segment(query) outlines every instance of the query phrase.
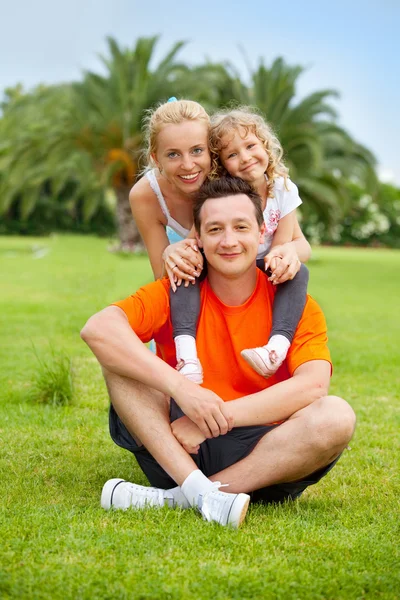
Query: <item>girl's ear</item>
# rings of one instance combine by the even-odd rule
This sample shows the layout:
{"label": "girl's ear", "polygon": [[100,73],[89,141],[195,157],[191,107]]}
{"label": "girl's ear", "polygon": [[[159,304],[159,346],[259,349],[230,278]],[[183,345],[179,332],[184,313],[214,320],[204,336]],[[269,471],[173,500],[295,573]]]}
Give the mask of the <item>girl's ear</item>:
{"label": "girl's ear", "polygon": [[203,248],[203,245],[201,240],[197,232],[195,234],[195,239],[196,237],[197,244],[199,248]]}

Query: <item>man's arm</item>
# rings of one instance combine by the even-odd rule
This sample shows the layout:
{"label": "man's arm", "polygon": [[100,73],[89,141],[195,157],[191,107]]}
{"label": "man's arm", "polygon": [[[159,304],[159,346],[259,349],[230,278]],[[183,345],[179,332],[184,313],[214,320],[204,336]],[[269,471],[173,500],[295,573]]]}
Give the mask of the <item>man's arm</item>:
{"label": "man's arm", "polygon": [[[228,402],[234,422],[234,427],[266,424],[286,420],[301,409],[324,396],[328,393],[331,370],[330,362],[323,360],[313,360],[300,365],[291,378],[259,392]],[[178,440],[189,453],[197,453],[199,446],[205,439],[197,426],[185,416],[172,423],[172,431]]]}
{"label": "man's arm", "polygon": [[250,395],[234,400],[229,403],[235,426],[260,425],[285,420],[301,409],[322,397],[328,394],[331,370],[331,364],[324,360],[312,360],[298,367],[292,377],[273,386]]}
{"label": "man's arm", "polygon": [[190,418],[200,429],[206,438],[226,433],[232,426],[231,420],[228,416],[229,410],[224,403],[214,392],[204,389],[190,381],[147,349],[132,329],[123,310],[115,306],[110,306],[90,318],[81,332],[81,337],[88,345],[102,366],[109,371],[119,375],[139,381],[174,398],[177,403]]}

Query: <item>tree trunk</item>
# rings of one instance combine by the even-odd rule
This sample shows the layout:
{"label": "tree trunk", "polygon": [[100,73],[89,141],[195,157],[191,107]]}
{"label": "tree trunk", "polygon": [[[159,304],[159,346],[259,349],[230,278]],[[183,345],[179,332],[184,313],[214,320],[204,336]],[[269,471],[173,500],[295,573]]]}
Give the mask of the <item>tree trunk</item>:
{"label": "tree trunk", "polygon": [[135,222],[133,218],[129,202],[129,196],[130,186],[120,186],[115,189],[117,200],[116,210],[117,230],[119,241],[119,249],[122,250],[135,252],[143,250],[144,246]]}

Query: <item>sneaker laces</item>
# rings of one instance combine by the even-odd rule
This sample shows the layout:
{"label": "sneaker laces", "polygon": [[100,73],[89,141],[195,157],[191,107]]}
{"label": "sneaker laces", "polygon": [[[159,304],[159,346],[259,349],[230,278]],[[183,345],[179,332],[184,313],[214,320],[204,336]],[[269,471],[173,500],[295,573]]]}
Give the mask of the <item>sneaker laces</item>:
{"label": "sneaker laces", "polygon": [[283,361],[284,360],[280,360],[280,358],[275,350],[270,350],[269,353],[269,358],[272,365],[274,365],[280,362],[280,365]]}
{"label": "sneaker laces", "polygon": [[176,370],[180,371],[181,370],[186,366],[188,365],[192,365],[193,366],[197,369],[199,369],[199,363],[198,359],[180,359],[177,364],[176,366]]}
{"label": "sneaker laces", "polygon": [[203,370],[199,359],[182,359],[178,361],[176,366],[176,370],[181,372],[181,374],[187,378],[195,383],[200,384],[203,382]]}
{"label": "sneaker laces", "polygon": [[[204,517],[208,522],[213,520],[219,522],[222,515],[224,504],[221,500],[222,494],[228,498],[227,494],[221,491],[221,495],[216,495],[221,487],[228,487],[230,484],[222,484],[218,481],[212,483],[212,485],[208,491],[199,495],[198,503],[198,507]],[[233,493],[232,496],[236,496]]]}
{"label": "sneaker laces", "polygon": [[147,506],[163,506],[165,499],[164,494],[164,490],[157,488],[147,487],[133,484],[129,484],[128,492],[130,495],[131,501],[131,505],[139,508]]}

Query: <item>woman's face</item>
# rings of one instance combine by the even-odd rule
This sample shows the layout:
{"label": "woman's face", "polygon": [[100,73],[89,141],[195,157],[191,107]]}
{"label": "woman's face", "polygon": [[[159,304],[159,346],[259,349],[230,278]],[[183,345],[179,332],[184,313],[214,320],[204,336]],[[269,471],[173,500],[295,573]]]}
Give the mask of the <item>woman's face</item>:
{"label": "woman's face", "polygon": [[196,193],[209,174],[211,166],[211,160],[208,147],[208,125],[202,121],[183,121],[182,123],[165,125],[158,134],[157,141],[157,150],[154,157],[164,177],[180,191],[186,194]]}

